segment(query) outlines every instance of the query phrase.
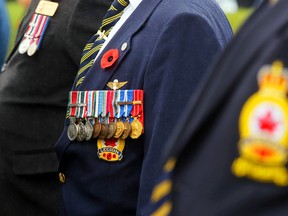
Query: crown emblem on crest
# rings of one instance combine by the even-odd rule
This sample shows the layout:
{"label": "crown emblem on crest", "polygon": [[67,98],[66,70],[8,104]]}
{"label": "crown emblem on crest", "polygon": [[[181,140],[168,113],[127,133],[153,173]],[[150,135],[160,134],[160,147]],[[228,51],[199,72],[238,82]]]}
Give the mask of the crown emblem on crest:
{"label": "crown emblem on crest", "polygon": [[283,63],[279,61],[275,61],[271,67],[267,66],[262,69],[259,73],[258,77],[258,81],[260,89],[260,90],[264,89],[268,90],[267,89],[274,91],[275,90],[287,93],[287,85],[288,75],[287,77],[288,72],[283,67]]}

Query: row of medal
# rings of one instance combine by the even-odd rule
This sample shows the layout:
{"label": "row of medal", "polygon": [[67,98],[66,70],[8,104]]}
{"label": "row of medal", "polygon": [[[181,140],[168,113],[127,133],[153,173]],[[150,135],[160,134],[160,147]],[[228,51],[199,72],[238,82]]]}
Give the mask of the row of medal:
{"label": "row of medal", "polygon": [[24,35],[24,37],[20,44],[18,48],[19,54],[23,54],[27,52],[27,55],[30,56],[34,55],[39,48],[45,32],[48,26],[50,19],[51,15],[52,17],[56,11],[58,7],[58,3],[49,1],[42,0],[39,3],[34,14],[33,15],[29,23],[29,25]]}
{"label": "row of medal", "polygon": [[143,100],[144,95],[143,90],[100,90],[98,91],[71,91],[69,94],[68,110],[67,114],[70,121],[67,132],[68,137],[71,141],[77,139],[78,141],[89,140],[93,137],[94,138],[108,139],[117,138],[125,139],[130,136],[131,138],[136,139],[143,133],[144,123]]}
{"label": "row of medal", "polygon": [[133,139],[137,139],[141,135],[143,131],[143,127],[142,123],[137,119],[139,118],[134,118],[133,121],[125,120],[127,121],[118,120],[120,119],[108,123],[99,121],[98,119],[94,119],[90,118],[84,120],[82,119],[70,118],[70,123],[68,127],[67,132],[68,138],[72,141],[77,139],[78,141],[89,140],[92,138],[109,139],[118,138],[125,139],[130,136]]}

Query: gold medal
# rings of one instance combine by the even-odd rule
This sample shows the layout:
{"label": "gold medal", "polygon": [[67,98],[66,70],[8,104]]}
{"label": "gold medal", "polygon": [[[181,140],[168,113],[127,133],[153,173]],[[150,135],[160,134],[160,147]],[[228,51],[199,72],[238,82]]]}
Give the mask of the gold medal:
{"label": "gold medal", "polygon": [[131,129],[130,136],[132,139],[136,139],[141,135],[143,130],[143,126],[141,122],[136,118],[131,122]]}
{"label": "gold medal", "polygon": [[123,134],[124,128],[125,127],[123,122],[122,121],[118,121],[116,124],[116,129],[114,137],[117,138],[118,138]]}

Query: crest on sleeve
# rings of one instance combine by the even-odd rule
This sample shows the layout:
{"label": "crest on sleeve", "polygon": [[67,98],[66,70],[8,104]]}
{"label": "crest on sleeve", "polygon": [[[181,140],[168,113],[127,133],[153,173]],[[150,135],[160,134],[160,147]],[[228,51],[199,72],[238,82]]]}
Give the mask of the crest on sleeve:
{"label": "crest on sleeve", "polygon": [[287,88],[288,74],[286,69],[283,69],[282,62],[276,61],[270,66],[263,67],[258,74],[258,80],[259,90],[247,99],[241,111],[239,119],[239,127],[240,139],[238,143],[239,157],[235,159],[232,165],[232,172],[238,177],[245,177],[262,182],[273,183],[279,186],[287,186],[288,184],[287,160],[288,142],[288,111]]}

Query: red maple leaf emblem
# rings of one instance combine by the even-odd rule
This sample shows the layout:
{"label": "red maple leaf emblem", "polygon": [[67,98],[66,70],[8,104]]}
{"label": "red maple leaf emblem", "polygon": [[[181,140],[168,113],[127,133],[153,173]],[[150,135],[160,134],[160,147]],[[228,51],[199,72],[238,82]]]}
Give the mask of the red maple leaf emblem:
{"label": "red maple leaf emblem", "polygon": [[258,119],[259,121],[259,125],[260,129],[272,134],[275,130],[276,126],[277,128],[278,123],[274,121],[272,115],[271,111],[268,111],[267,113]]}
{"label": "red maple leaf emblem", "polygon": [[108,146],[115,147],[116,146],[116,142],[119,140],[115,138],[113,139],[106,139],[105,141],[105,145]]}

